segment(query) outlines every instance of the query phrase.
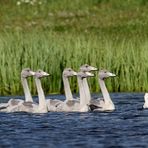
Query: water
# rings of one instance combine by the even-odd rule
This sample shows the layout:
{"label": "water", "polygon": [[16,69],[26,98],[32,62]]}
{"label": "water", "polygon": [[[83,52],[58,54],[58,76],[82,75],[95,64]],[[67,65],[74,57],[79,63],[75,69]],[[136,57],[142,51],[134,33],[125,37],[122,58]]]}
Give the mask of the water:
{"label": "water", "polygon": [[[148,147],[148,110],[141,109],[144,101],[143,99],[144,93],[112,93],[111,96],[115,104],[116,108],[115,112],[110,112],[102,113],[98,112],[78,113],[58,113],[50,112],[46,114],[40,114],[18,113],[0,113],[0,148],[29,148],[27,147],[36,148],[45,148],[43,147],[56,148],[58,147],[63,148],[67,148],[71,147],[82,148],[82,147],[87,148],[93,147],[100,148],[109,148],[113,147],[120,148],[128,147],[139,148],[144,148]],[[64,99],[64,96],[60,95],[54,95],[52,96],[48,96],[49,99],[50,97]],[[6,101],[9,97],[0,97],[1,102]]]}

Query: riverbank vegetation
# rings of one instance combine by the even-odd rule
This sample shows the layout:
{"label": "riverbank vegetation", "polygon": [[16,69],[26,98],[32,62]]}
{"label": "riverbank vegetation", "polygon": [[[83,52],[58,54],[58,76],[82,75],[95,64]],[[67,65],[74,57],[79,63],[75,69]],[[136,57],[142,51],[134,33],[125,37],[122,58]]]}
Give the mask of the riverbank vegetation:
{"label": "riverbank vegetation", "polygon": [[[28,67],[34,70],[43,69],[52,75],[48,78],[43,80],[43,86],[46,94],[53,93],[63,93],[62,72],[65,67],[71,67],[77,71],[82,64],[87,63],[100,69],[105,68],[118,75],[116,78],[107,80],[107,85],[110,91],[126,91],[143,92],[148,90],[148,14],[148,2],[145,0],[127,0],[123,1],[113,0],[62,0],[24,0],[16,1],[5,0],[0,2],[0,39],[0,91],[1,95],[22,95],[22,87],[20,81],[20,73],[23,68]],[[90,78],[89,81],[91,89],[91,92],[98,92],[99,90],[97,74],[95,78]],[[71,80],[72,91],[78,92],[76,77],[71,79]],[[32,93],[36,95],[36,89],[34,85],[33,79],[29,79],[29,83]]]}

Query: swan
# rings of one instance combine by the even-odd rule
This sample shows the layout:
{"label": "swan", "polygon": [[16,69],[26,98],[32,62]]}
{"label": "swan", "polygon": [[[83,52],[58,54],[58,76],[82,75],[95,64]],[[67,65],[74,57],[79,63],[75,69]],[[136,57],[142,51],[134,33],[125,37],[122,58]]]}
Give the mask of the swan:
{"label": "swan", "polygon": [[144,102],[143,108],[148,108],[148,93],[145,93],[144,98],[145,104]]}
{"label": "swan", "polygon": [[116,75],[106,70],[100,70],[98,74],[98,77],[101,90],[103,97],[103,99],[92,100],[92,102],[91,100],[89,107],[90,105],[91,110],[96,111],[111,111],[115,110],[115,106],[111,99],[105,84],[104,80],[109,77],[115,77]]}
{"label": "swan", "polygon": [[[65,68],[62,74],[63,81],[64,85],[64,88],[66,99],[64,102],[68,103],[70,103],[73,99],[73,98],[70,87],[69,80],[68,81],[69,77],[71,77],[77,75],[77,74],[73,69],[69,68]],[[58,106],[63,103],[63,102],[63,101],[57,99],[51,100],[53,99],[48,99],[47,102],[48,110],[51,111],[56,111]]]}
{"label": "swan", "polygon": [[88,77],[92,77],[95,75],[89,72],[80,72],[77,74],[78,82],[79,89],[80,99],[80,103],[79,112],[86,112],[90,111],[90,108],[88,104],[87,95],[86,97],[87,94],[86,93],[84,85],[85,87],[85,79]]}
{"label": "swan", "polygon": [[[87,78],[84,78],[83,82],[84,86],[84,89],[85,91],[87,104],[89,104],[91,100],[91,96],[90,91],[87,80]],[[87,64],[85,64],[80,67],[80,71],[85,72],[97,71],[98,69],[95,67],[91,66]]]}
{"label": "swan", "polygon": [[34,76],[35,80],[35,82],[37,89],[39,101],[39,104],[36,104],[32,102],[25,102],[23,103],[18,107],[18,111],[28,112],[33,113],[47,113],[48,111],[48,110],[45,97],[44,92],[41,85],[41,80],[40,80],[41,78],[49,76],[50,75],[42,70],[37,70],[39,71],[36,71]]}
{"label": "swan", "polygon": [[[29,68],[26,68],[22,70],[21,73],[21,81],[23,88],[25,97],[25,102],[33,102],[33,101],[28,85],[27,78],[34,75],[36,73],[34,72]],[[18,105],[19,105],[24,102],[24,100],[20,99],[11,99],[7,102],[9,103],[4,103],[0,104],[0,111],[5,111],[10,112],[14,110],[16,110],[17,106]]]}
{"label": "swan", "polygon": [[19,104],[12,109],[10,110],[9,108],[8,112],[22,112],[37,113],[47,113],[48,111],[47,107],[44,93],[42,88],[40,79],[43,77],[49,76],[49,74],[41,70],[39,70],[35,72],[34,76],[37,89],[39,101],[39,104],[32,102],[23,102]]}
{"label": "swan", "polygon": [[24,92],[25,98],[25,102],[33,102],[33,99],[29,89],[27,79],[25,79],[31,76],[34,76],[35,74],[36,73],[31,70],[29,69],[31,68],[26,68],[22,70],[21,75],[21,80]]}
{"label": "swan", "polygon": [[57,111],[72,112],[86,112],[90,110],[86,100],[86,96],[84,88],[84,86],[83,82],[84,78],[89,77],[91,77],[95,75],[88,72],[78,72],[77,75],[77,77],[79,89],[80,100],[76,99],[69,99],[67,102],[67,100],[65,101],[57,107]]}
{"label": "swan", "polygon": [[73,110],[71,109],[73,105],[74,107],[74,104],[78,102],[75,98],[74,100],[70,87],[69,80],[70,77],[75,76],[77,75],[77,71],[76,73],[72,68],[65,68],[62,74],[62,76],[64,87],[65,97],[66,97],[65,101],[61,103],[56,106],[56,111]]}
{"label": "swan", "polygon": [[69,79],[68,81],[69,77],[76,76],[77,76],[77,71],[76,73],[73,69],[69,68],[65,68],[67,69],[64,69],[62,76],[64,85],[64,89],[66,98],[66,101],[73,100],[74,99],[70,88]]}

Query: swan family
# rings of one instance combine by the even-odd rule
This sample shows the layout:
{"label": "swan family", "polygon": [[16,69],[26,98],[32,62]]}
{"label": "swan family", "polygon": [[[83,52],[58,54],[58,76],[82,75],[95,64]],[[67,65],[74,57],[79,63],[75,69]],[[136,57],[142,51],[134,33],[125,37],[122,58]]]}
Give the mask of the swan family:
{"label": "swan family", "polygon": [[[115,77],[116,75],[112,73],[107,70],[100,70],[98,71],[98,68],[91,66],[87,64],[85,64],[80,67],[79,73],[75,71],[71,68],[65,68],[62,74],[63,84],[64,84],[65,98],[67,98],[63,101],[56,99],[46,99],[42,86],[41,81],[42,80],[40,79],[51,75],[42,70],[38,70],[35,72],[28,68],[23,69],[21,73],[21,81],[24,92],[25,100],[19,99],[11,99],[6,103],[1,103],[0,106],[0,112],[22,112],[37,113],[58,112],[78,112],[99,111],[113,111],[115,110],[115,106],[110,96],[106,86],[105,84],[105,80],[110,77]],[[101,98],[96,99],[92,98],[87,80],[90,77],[94,77],[94,73],[92,73],[96,71],[98,72],[98,84],[99,83],[102,94],[103,97]],[[30,91],[29,88],[27,80],[27,79],[33,75],[38,95],[38,103],[34,102]],[[71,91],[69,81],[70,77],[77,77],[78,86],[79,90],[79,98],[74,98]],[[148,108],[148,93],[145,93],[144,99],[145,103],[144,102],[143,108]]]}

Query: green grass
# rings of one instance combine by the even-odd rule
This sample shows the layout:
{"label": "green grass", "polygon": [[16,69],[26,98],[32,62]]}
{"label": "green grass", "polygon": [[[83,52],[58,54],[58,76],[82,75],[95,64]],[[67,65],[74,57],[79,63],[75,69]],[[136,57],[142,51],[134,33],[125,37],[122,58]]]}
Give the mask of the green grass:
{"label": "green grass", "polygon": [[[43,0],[41,5],[36,3],[35,5],[26,4],[16,5],[17,1],[15,0],[11,1],[7,0],[7,4],[4,2],[0,2],[0,61],[1,65],[0,70],[0,95],[18,95],[23,94],[22,87],[20,81],[20,73],[23,68],[28,67],[32,68],[33,70],[42,69],[50,73],[51,77],[43,79],[43,86],[46,93],[63,93],[63,86],[61,77],[63,69],[66,67],[71,67],[77,71],[82,64],[87,63],[100,69],[105,68],[119,75],[115,78],[106,80],[109,91],[127,91],[142,92],[148,90],[148,14],[148,4],[146,0],[127,0],[123,1],[113,0],[62,0]],[[97,74],[95,78],[90,78],[89,81],[91,89],[91,92],[98,92],[99,90]],[[73,92],[78,92],[77,79],[72,77],[71,84]],[[33,79],[29,77],[29,83],[32,93],[36,95],[36,90]]]}

